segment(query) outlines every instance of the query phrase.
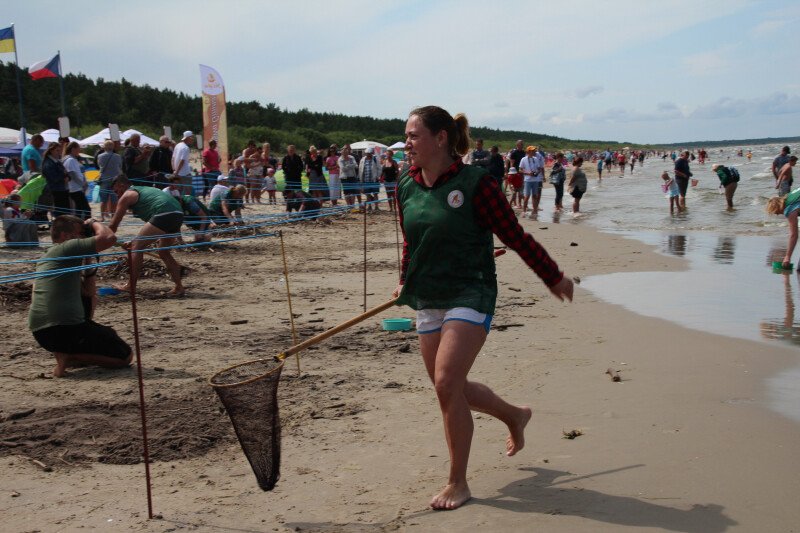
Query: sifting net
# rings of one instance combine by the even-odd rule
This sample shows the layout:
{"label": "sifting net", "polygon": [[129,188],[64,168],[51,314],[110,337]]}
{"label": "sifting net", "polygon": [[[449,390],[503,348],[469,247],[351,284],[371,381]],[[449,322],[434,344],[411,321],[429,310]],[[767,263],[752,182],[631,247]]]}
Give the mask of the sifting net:
{"label": "sifting net", "polygon": [[283,364],[270,359],[260,359],[240,364],[218,372],[208,382],[214,388],[228,413],[239,441],[257,479],[258,485],[265,491],[272,490],[279,478],[281,429],[278,410],[277,391]]}

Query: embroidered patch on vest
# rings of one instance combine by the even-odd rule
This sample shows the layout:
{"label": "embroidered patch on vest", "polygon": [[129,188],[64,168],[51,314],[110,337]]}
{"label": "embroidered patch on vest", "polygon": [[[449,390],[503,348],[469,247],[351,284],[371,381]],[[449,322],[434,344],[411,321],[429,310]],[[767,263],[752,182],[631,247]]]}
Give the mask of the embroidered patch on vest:
{"label": "embroidered patch on vest", "polygon": [[464,194],[459,190],[452,190],[448,195],[447,199],[448,205],[454,208],[458,208],[462,206],[464,202]]}

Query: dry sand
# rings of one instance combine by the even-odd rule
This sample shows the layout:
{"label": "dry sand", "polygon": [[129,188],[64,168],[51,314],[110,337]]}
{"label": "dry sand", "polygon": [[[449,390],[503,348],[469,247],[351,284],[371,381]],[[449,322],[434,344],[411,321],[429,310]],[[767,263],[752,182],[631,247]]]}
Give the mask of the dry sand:
{"label": "dry sand", "polygon": [[[213,251],[178,253],[178,260],[195,269],[187,280],[188,296],[177,300],[160,296],[170,285],[153,262],[152,276],[142,280],[139,313],[151,442],[154,508],[160,519],[148,522],[140,448],[135,371],[78,368],[65,379],[45,379],[54,363],[25,330],[25,305],[5,304],[0,320],[0,418],[35,408],[34,414],[0,423],[0,510],[4,531],[142,530],[257,531],[583,531],[658,530],[691,532],[742,531],[795,531],[799,522],[800,466],[796,451],[800,427],[766,408],[764,380],[797,359],[794,349],[703,334],[606,304],[578,287],[574,304],[559,303],[514,254],[498,259],[500,289],[495,326],[470,376],[491,386],[509,400],[534,407],[525,449],[512,459],[504,456],[505,427],[478,413],[469,469],[473,501],[455,512],[433,512],[426,505],[446,479],[448,459],[437,402],[421,363],[415,334],[382,332],[378,316],[302,354],[302,375],[297,379],[293,361],[287,364],[279,393],[284,427],[282,477],[272,493],[259,490],[220,404],[205,380],[217,370],[252,358],[272,356],[292,344],[278,239],[266,238],[213,247]],[[349,214],[326,223],[302,223],[284,227],[297,327],[304,339],[362,311],[361,217]],[[631,240],[600,233],[579,223],[548,224],[525,220],[525,224],[572,277],[621,271],[672,270],[679,284],[685,264]],[[386,301],[396,283],[397,262],[393,219],[385,213],[369,218],[369,306]],[[96,319],[114,326],[132,344],[131,310],[127,296],[102,298]],[[396,309],[381,316],[414,317],[408,309]],[[562,439],[562,432],[577,429],[584,434],[573,440]],[[3,250],[0,259],[36,255]],[[623,379],[617,384],[604,373],[611,366]],[[53,470],[46,472],[26,458],[37,459]]]}

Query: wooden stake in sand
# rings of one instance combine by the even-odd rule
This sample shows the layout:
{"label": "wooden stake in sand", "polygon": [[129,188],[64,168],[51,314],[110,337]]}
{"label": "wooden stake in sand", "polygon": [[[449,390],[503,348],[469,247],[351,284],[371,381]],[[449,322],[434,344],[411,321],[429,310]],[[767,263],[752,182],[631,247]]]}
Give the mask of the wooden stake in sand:
{"label": "wooden stake in sand", "polygon": [[[293,345],[297,345],[298,341],[294,322],[290,288],[289,283],[289,275],[283,239],[282,230],[278,232],[280,239],[281,251],[283,262],[284,281],[286,285],[287,297],[289,311],[291,332],[293,341]],[[299,359],[299,355],[296,355],[296,360],[298,376],[301,374],[301,371]]]}
{"label": "wooden stake in sand", "polygon": [[[143,452],[145,468],[147,501],[148,509],[148,518],[153,519],[152,495],[149,462],[149,454],[144,393],[140,347],[138,324],[138,318],[136,300],[136,285],[137,281],[132,274],[133,270],[129,267],[129,284],[132,309],[132,313],[134,332],[135,349],[137,364],[139,394],[143,444]],[[127,252],[128,265],[133,265],[132,252],[129,248]]]}
{"label": "wooden stake in sand", "polygon": [[368,202],[365,201],[363,223],[363,266],[363,309],[366,314],[367,311],[367,206]]}

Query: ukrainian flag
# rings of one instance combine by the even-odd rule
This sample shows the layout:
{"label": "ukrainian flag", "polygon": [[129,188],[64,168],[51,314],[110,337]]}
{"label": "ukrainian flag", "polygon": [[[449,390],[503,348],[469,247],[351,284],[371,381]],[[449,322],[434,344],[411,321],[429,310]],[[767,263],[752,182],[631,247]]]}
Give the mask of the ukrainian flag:
{"label": "ukrainian flag", "polygon": [[6,53],[15,52],[15,47],[14,28],[15,27],[11,26],[6,28],[0,29],[0,53]]}

